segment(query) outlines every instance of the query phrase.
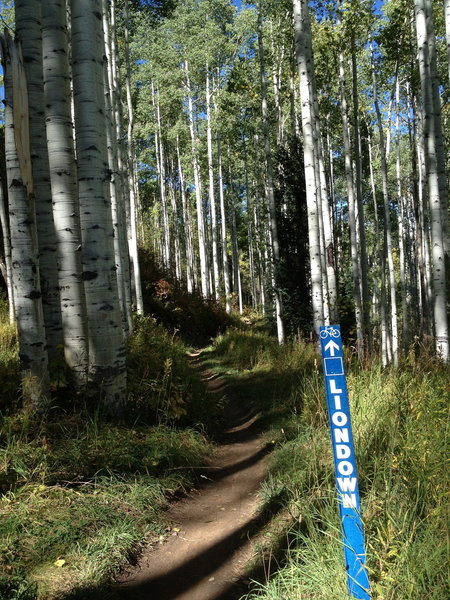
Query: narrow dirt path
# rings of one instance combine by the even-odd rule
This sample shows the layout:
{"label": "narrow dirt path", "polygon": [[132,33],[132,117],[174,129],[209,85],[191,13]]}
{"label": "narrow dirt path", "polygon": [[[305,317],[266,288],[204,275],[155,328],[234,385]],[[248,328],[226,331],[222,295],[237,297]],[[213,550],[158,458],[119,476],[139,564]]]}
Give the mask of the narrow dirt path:
{"label": "narrow dirt path", "polygon": [[[244,567],[255,554],[253,538],[264,524],[265,516],[258,513],[257,491],[267,472],[266,456],[268,451],[258,434],[257,419],[235,399],[227,397],[225,421],[228,425],[220,444],[211,457],[202,477],[205,483],[187,497],[171,506],[167,516],[172,525],[172,534],[163,544],[148,548],[143,554],[137,567],[127,574],[126,579],[120,583],[117,591],[123,600],[237,600],[246,590],[243,583]],[[226,389],[224,381],[202,370],[202,377],[207,381],[209,392],[217,395],[219,399],[224,396]],[[193,367],[202,369],[199,357],[192,357]]]}

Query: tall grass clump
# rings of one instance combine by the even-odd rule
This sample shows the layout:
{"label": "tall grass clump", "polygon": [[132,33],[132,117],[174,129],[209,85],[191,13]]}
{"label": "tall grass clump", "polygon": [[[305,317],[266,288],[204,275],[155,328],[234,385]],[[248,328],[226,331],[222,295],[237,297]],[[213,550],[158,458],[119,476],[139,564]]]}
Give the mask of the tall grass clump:
{"label": "tall grass clump", "polygon": [[[368,566],[374,600],[442,600],[450,596],[449,581],[449,476],[448,472],[449,392],[448,368],[426,355],[406,357],[398,369],[382,369],[376,361],[363,366],[352,360],[347,361],[348,382],[366,536]],[[268,434],[277,442],[271,463],[270,476],[262,490],[264,497],[281,497],[292,519],[290,529],[277,544],[284,549],[278,557],[280,567],[270,581],[258,584],[247,597],[252,600],[330,600],[347,598],[345,573],[324,388],[319,358],[311,345],[291,342],[280,348],[274,339],[244,331],[232,331],[218,339],[214,351],[219,362],[230,370],[230,378],[236,380],[236,388],[248,384],[246,398],[271,418],[272,427]]]}

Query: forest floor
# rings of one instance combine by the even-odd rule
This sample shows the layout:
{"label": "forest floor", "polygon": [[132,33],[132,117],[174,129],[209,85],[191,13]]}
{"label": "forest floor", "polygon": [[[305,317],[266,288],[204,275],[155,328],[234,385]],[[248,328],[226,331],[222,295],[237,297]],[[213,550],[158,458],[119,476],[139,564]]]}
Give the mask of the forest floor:
{"label": "forest floor", "polygon": [[202,484],[184,498],[170,505],[166,518],[171,525],[167,539],[150,545],[142,552],[138,564],[122,575],[115,591],[122,600],[138,600],[151,597],[160,600],[237,600],[248,590],[249,576],[249,565],[255,566],[258,553],[258,534],[271,517],[268,510],[263,510],[258,493],[261,484],[267,474],[267,457],[272,446],[262,438],[257,415],[243,405],[234,394],[229,392],[226,380],[202,366],[201,353],[191,355],[191,365],[200,371],[210,393],[217,397],[217,402],[224,403],[224,430],[218,445],[200,476]]}

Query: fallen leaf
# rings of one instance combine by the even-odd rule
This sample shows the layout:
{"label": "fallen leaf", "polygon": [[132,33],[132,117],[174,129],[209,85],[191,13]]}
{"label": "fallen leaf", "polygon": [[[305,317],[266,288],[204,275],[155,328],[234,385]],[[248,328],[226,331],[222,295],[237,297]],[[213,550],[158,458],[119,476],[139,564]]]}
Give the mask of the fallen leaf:
{"label": "fallen leaf", "polygon": [[62,559],[57,559],[54,563],[55,566],[59,568],[61,568],[65,563],[66,565],[66,560]]}

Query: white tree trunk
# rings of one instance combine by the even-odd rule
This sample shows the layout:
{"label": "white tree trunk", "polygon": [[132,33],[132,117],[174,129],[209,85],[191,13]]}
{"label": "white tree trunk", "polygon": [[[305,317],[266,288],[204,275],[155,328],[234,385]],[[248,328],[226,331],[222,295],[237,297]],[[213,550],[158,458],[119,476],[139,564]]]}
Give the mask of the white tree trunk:
{"label": "white tree trunk", "polygon": [[370,305],[367,266],[367,251],[365,231],[365,222],[362,185],[361,146],[358,87],[357,72],[357,61],[355,43],[352,36],[352,56],[351,60],[352,70],[353,121],[354,137],[355,184],[356,194],[356,206],[357,210],[356,219],[356,224],[359,240],[361,284],[361,300],[364,341],[367,341],[368,350],[370,353],[372,341],[371,338],[370,315]]}
{"label": "white tree trunk", "polygon": [[152,96],[155,113],[155,121],[156,125],[155,136],[155,146],[157,169],[159,181],[162,221],[162,233],[163,265],[165,269],[170,269],[171,265],[170,245],[170,231],[166,190],[166,174],[165,155],[162,136],[162,127],[158,93],[152,82]]}
{"label": "white tree trunk", "polygon": [[281,296],[277,281],[277,272],[280,266],[280,257],[274,189],[273,165],[271,151],[267,95],[267,75],[265,69],[265,64],[263,38],[262,16],[259,11],[258,16],[258,46],[260,73],[261,95],[262,124],[264,140],[264,149],[266,170],[265,177],[265,184],[266,198],[268,206],[271,236],[272,254],[273,263],[272,267],[273,279],[273,290],[277,328],[278,340],[280,344],[284,343],[285,337],[282,310],[282,303]]}
{"label": "white tree trunk", "polygon": [[[175,269],[175,276],[177,280],[181,282],[182,278],[181,265],[180,233],[178,209],[174,186],[172,183],[169,187],[169,192],[171,204],[173,223],[173,246]],[[173,164],[171,162],[171,180],[174,181],[175,175]]]}
{"label": "white tree trunk", "polygon": [[177,136],[176,145],[177,157],[181,196],[182,202],[183,218],[185,234],[186,271],[186,283],[188,292],[192,293],[194,286],[194,280],[195,266],[193,246],[192,226],[192,222],[190,210],[186,193],[184,174],[181,162],[181,156],[178,137]]}
{"label": "white tree trunk", "polygon": [[34,189],[36,217],[36,225],[38,238],[42,301],[47,343],[47,351],[51,362],[59,359],[63,342],[60,298],[56,246],[56,240],[49,170],[45,123],[42,113],[45,105],[44,96],[42,62],[42,17],[40,0],[16,0],[15,5],[16,35],[21,44],[28,89],[30,133],[30,144]]}
{"label": "white tree trunk", "polygon": [[351,155],[351,147],[348,118],[348,109],[345,85],[345,68],[343,51],[339,52],[339,74],[340,104],[342,123],[345,167],[345,173],[347,188],[349,221],[350,243],[353,283],[353,294],[356,326],[357,338],[357,346],[358,356],[362,358],[364,351],[364,333],[363,329],[364,325],[361,292],[361,271],[356,218],[355,180]]}
{"label": "white tree trunk", "polygon": [[430,0],[414,0],[416,22],[417,40],[419,55],[419,65],[424,115],[425,160],[427,175],[428,199],[430,208],[433,285],[434,300],[433,304],[436,345],[436,352],[446,363],[449,359],[449,341],[448,330],[446,265],[448,206],[448,202],[440,109],[437,80],[433,19],[431,4]]}
{"label": "white tree trunk", "polygon": [[[123,332],[126,338],[131,332],[133,327],[128,244],[126,227],[127,223],[123,181],[121,177],[121,165],[119,165],[119,150],[117,134],[119,114],[115,109],[116,79],[114,71],[115,65],[112,50],[112,40],[113,32],[110,25],[109,7],[107,1],[103,0],[103,26],[105,59],[103,77],[105,104],[107,156],[110,176],[109,181],[109,195],[111,199],[111,209],[114,234],[114,246],[119,300],[121,308]],[[111,5],[111,11],[114,11],[114,1]]]}
{"label": "white tree trunk", "polygon": [[324,325],[323,294],[322,282],[325,275],[322,270],[322,258],[319,219],[319,198],[320,190],[318,182],[319,173],[316,173],[316,166],[314,140],[314,101],[312,90],[311,71],[310,67],[312,59],[310,41],[308,7],[304,0],[293,0],[294,13],[295,43],[297,63],[299,73],[303,140],[305,177],[308,219],[308,227],[311,285],[314,329],[317,334],[320,326]]}
{"label": "white tree trunk", "polygon": [[380,108],[379,107],[376,76],[373,58],[373,49],[371,46],[372,58],[372,76],[373,98],[377,119],[379,138],[380,156],[384,206],[384,234],[385,254],[387,258],[389,277],[390,303],[390,328],[392,359],[395,367],[398,365],[398,332],[397,309],[395,271],[393,259],[393,248],[388,185],[388,170],[386,160],[386,148],[384,132]]}
{"label": "white tree trunk", "polygon": [[[379,290],[384,284],[384,276],[381,275],[381,269],[385,262],[384,255],[384,251],[380,246],[379,239],[381,234],[379,224],[376,189],[373,162],[372,141],[369,129],[368,141],[369,161],[370,178],[373,204],[374,212],[375,242],[373,266],[372,271],[373,291],[372,314],[372,320],[377,322],[380,314],[380,329],[382,362],[385,367],[388,364],[386,338],[387,327],[386,316],[386,311],[380,300],[382,294]],[[380,269],[375,268],[377,264],[380,265]]]}
{"label": "white tree trunk", "polygon": [[213,276],[213,297],[217,299],[219,292],[219,273],[218,254],[217,231],[217,216],[215,196],[214,183],[213,151],[212,142],[212,123],[211,125],[212,99],[211,84],[209,70],[207,64],[206,69],[206,99],[207,121],[207,147],[208,165],[209,187],[208,186],[211,217],[212,256]]}
{"label": "white tree trunk", "polygon": [[129,245],[130,257],[133,269],[135,299],[136,305],[136,311],[138,315],[143,315],[144,311],[139,259],[138,252],[137,209],[139,202],[139,191],[137,183],[135,166],[134,131],[134,115],[131,88],[131,73],[128,20],[129,14],[129,0],[125,0],[124,9],[124,30],[125,52],[126,90],[126,94],[128,118],[127,139],[127,159],[130,202],[130,234]]}
{"label": "white tree trunk", "polygon": [[3,182],[0,177],[0,225],[2,233],[3,248],[5,265],[4,266],[5,271],[4,276],[7,288],[8,300],[9,322],[12,324],[15,320],[13,287],[11,253],[11,242],[8,212],[6,206],[6,200],[4,191]]}
{"label": "white tree trunk", "polygon": [[86,303],[82,278],[82,248],[77,185],[77,179],[75,153],[73,141],[73,131],[68,52],[67,8],[65,0],[42,0],[43,18],[43,40],[45,116],[54,220],[57,240],[58,272],[59,284],[61,291],[61,306],[65,359],[75,381],[79,385],[85,384],[87,375],[88,357]]}
{"label": "white tree trunk", "polygon": [[83,277],[85,284],[88,318],[90,378],[94,389],[99,390],[110,412],[120,412],[126,389],[125,351],[118,294],[114,248],[114,233],[112,221],[110,198],[107,193],[110,173],[106,159],[106,131],[103,88],[103,55],[98,55],[98,50],[103,44],[101,0],[71,0],[72,49],[73,65],[73,81],[79,200],[83,246]]}
{"label": "white tree trunk", "polygon": [[406,203],[402,189],[401,172],[400,130],[400,81],[397,74],[396,81],[396,91],[395,95],[396,103],[396,118],[395,122],[396,142],[396,181],[398,209],[397,213],[399,242],[399,253],[400,273],[402,312],[402,342],[403,350],[406,354],[408,348],[410,332],[410,328],[408,320],[408,299],[407,276],[408,263],[407,262],[407,248],[406,246],[409,235],[407,228],[407,212]]}
{"label": "white tree trunk", "polygon": [[448,68],[448,73],[449,81],[450,83],[450,0],[443,0],[445,16],[446,39],[447,52]]}
{"label": "white tree trunk", "polygon": [[233,290],[237,300],[239,312],[241,315],[243,312],[242,292],[241,281],[240,254],[237,238],[236,217],[236,210],[233,205],[231,219],[232,223],[231,232],[232,243],[233,283]]}
{"label": "white tree trunk", "polygon": [[224,189],[221,148],[220,139],[218,137],[218,148],[217,152],[218,156],[218,168],[219,190],[219,197],[221,221],[221,231],[222,253],[222,263],[224,286],[226,312],[231,314],[231,298],[230,281],[228,259],[227,236],[226,215]]}
{"label": "white tree trunk", "polygon": [[189,75],[189,66],[186,60],[184,64],[188,104],[189,126],[192,149],[192,157],[196,200],[197,220],[198,240],[200,261],[201,291],[204,298],[209,297],[209,274],[206,247],[206,240],[202,194],[200,171],[200,167],[198,157],[198,142],[195,130],[193,101]]}
{"label": "white tree trunk", "polygon": [[22,391],[25,402],[35,409],[43,408],[49,393],[48,360],[40,284],[36,222],[32,179],[28,121],[28,96],[23,61],[19,46],[6,34],[2,42],[5,70],[5,150],[7,175],[11,242],[12,273],[15,314],[17,322],[21,368]]}

